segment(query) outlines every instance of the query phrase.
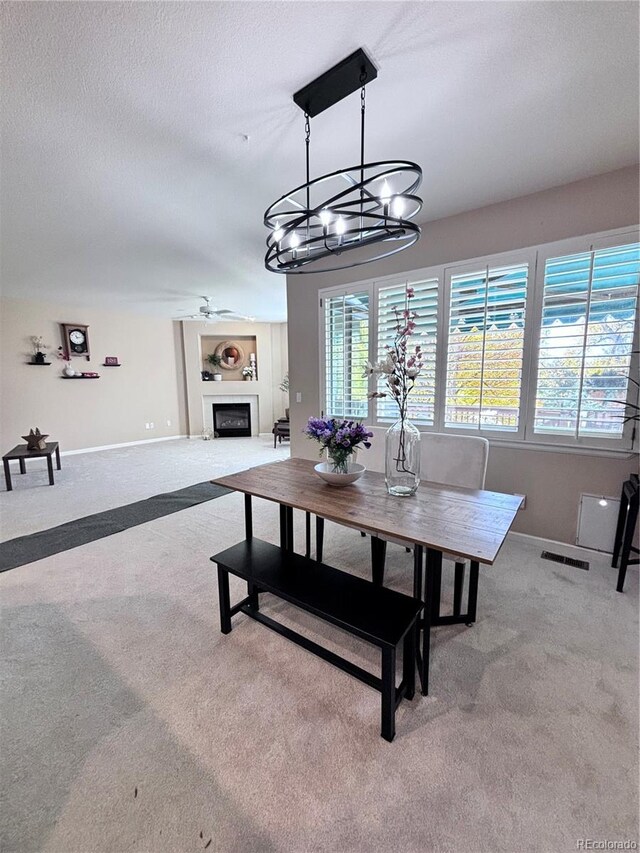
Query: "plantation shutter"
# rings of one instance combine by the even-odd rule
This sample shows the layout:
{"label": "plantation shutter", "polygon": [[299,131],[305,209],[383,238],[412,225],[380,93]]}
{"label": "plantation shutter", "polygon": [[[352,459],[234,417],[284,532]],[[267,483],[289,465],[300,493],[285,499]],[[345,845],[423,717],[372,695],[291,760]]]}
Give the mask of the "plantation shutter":
{"label": "plantation shutter", "polygon": [[520,417],[525,320],[528,280],[528,263],[497,267],[488,267],[470,273],[451,275],[445,410],[445,427],[518,432]]}
{"label": "plantation shutter", "polygon": [[[410,284],[414,291],[414,297],[407,303],[410,310],[417,313],[415,330],[409,341],[410,351],[419,343],[423,351],[423,368],[409,397],[408,414],[409,419],[419,424],[431,426],[434,422],[438,295],[439,280],[436,278]],[[396,332],[397,320],[394,308],[401,312],[406,308],[406,287],[404,283],[392,286],[380,288],[378,296],[378,358],[383,359],[387,352],[386,346],[392,346]],[[385,421],[396,421],[399,416],[398,406],[391,397],[377,399],[377,419]],[[376,389],[384,393],[386,389],[382,376]]]}
{"label": "plantation shutter", "polygon": [[324,417],[366,419],[368,415],[368,381],[364,374],[364,369],[369,357],[369,294],[365,291],[336,296],[324,297],[325,357],[325,400]]}
{"label": "plantation shutter", "polygon": [[623,431],[624,402],[627,396],[640,273],[640,243],[548,259],[546,263],[538,361],[534,432],[579,437],[621,438]]}

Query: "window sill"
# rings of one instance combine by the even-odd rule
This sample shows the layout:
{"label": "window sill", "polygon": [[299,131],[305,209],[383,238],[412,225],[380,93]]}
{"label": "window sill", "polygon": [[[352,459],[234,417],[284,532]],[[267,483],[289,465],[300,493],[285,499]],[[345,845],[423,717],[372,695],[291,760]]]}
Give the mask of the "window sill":
{"label": "window sill", "polygon": [[[621,459],[637,457],[637,448],[607,448],[599,446],[580,446],[557,443],[549,443],[520,439],[501,438],[484,432],[468,431],[459,431],[448,429],[442,431],[442,434],[452,435],[475,436],[486,438],[492,446],[510,449],[557,453]],[[379,421],[375,423],[375,427],[386,431],[394,421]],[[425,428],[420,424],[415,424],[421,432],[437,432],[432,428]]]}

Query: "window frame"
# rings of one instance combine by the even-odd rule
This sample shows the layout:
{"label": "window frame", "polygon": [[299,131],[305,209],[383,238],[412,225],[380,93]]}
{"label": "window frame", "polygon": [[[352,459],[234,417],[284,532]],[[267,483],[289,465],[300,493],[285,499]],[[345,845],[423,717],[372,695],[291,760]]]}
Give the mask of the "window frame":
{"label": "window frame", "polygon": [[[544,299],[544,285],[546,264],[549,259],[575,254],[591,252],[635,242],[640,242],[640,230],[625,229],[612,232],[569,239],[548,244],[538,247],[538,272],[535,285],[535,303],[534,310],[535,324],[532,351],[535,355],[531,365],[531,388],[532,392],[525,434],[525,442],[529,445],[533,444],[584,449],[602,449],[629,452],[637,445],[637,433],[632,422],[624,424],[623,430],[619,437],[572,436],[549,433],[535,433],[535,398],[537,390],[537,360],[542,332],[542,314]],[[628,382],[626,402],[635,402],[634,386],[632,382]],[[636,315],[632,351],[638,349],[638,319]],[[637,375],[638,355],[632,356],[629,373]],[[637,302],[640,306],[640,289]]]}
{"label": "window frame", "polygon": [[[443,325],[441,329],[442,351],[442,362],[439,376],[440,386],[438,395],[440,402],[435,405],[439,416],[436,420],[437,431],[454,434],[480,436],[488,438],[517,441],[524,440],[529,398],[529,387],[531,348],[531,322],[526,322],[531,315],[533,300],[533,285],[536,273],[536,251],[528,250],[498,254],[481,260],[446,266],[444,270],[443,306],[444,312]],[[508,431],[486,427],[470,428],[445,426],[447,370],[447,358],[449,350],[451,285],[453,277],[470,273],[479,272],[486,268],[516,265],[528,265],[527,292],[525,303],[525,322],[523,340],[522,373],[518,422],[517,430]]]}
{"label": "window frame", "polygon": [[[368,346],[368,360],[372,361],[372,348],[377,329],[377,309],[375,309],[376,317],[376,324],[372,326],[372,309],[373,293],[372,282],[356,282],[351,285],[327,288],[321,290],[318,297],[319,317],[319,358],[321,367],[320,388],[320,403],[321,417],[334,416],[326,410],[327,396],[327,370],[325,345],[326,341],[326,312],[323,300],[338,297],[343,297],[348,295],[367,292],[369,299],[369,323]],[[367,422],[370,421],[372,407],[371,400],[368,400],[367,409]]]}
{"label": "window frame", "polygon": [[[620,437],[580,437],[534,433],[538,362],[544,292],[545,267],[547,259],[640,242],[640,225],[624,227],[479,257],[473,259],[446,263],[320,289],[318,293],[319,326],[320,406],[324,416],[326,399],[325,324],[324,298],[367,291],[369,298],[369,362],[378,360],[378,314],[380,289],[406,284],[410,285],[429,279],[439,279],[439,294],[437,312],[437,329],[434,425],[417,424],[419,431],[482,436],[497,444],[522,448],[577,452],[595,451],[608,456],[628,455],[639,446],[639,431],[631,421],[626,424]],[[464,428],[444,426],[445,413],[451,282],[452,276],[479,271],[486,267],[496,267],[527,263],[528,269],[518,430],[512,431],[487,428]],[[377,417],[376,401],[369,399],[366,423],[371,426],[387,427],[394,421]],[[636,402],[640,396],[632,383],[628,382],[627,402]],[[638,378],[639,358],[637,354],[631,358],[630,376]],[[636,317],[632,350],[639,350],[639,323]],[[380,387],[375,377],[370,377],[369,392]]]}

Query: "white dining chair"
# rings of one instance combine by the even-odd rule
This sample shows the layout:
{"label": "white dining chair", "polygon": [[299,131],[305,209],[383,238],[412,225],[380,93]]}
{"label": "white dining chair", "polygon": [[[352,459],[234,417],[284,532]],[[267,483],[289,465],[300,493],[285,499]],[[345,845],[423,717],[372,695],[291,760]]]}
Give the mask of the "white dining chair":
{"label": "white dining chair", "polygon": [[[489,441],[483,437],[423,432],[421,436],[421,480],[451,486],[457,486],[474,489],[484,489],[488,459]],[[384,429],[375,427],[369,428],[374,434],[371,449],[360,454],[360,461],[370,470],[384,472]],[[466,562],[459,557],[449,554],[443,554],[443,559],[453,561],[455,565],[453,609],[454,616],[460,614]],[[372,541],[372,570],[374,582],[382,584],[384,579],[384,544],[380,552],[380,541]],[[434,616],[439,614],[439,591],[434,601]],[[389,537],[386,542],[405,545]],[[398,498],[400,502],[408,499]]]}

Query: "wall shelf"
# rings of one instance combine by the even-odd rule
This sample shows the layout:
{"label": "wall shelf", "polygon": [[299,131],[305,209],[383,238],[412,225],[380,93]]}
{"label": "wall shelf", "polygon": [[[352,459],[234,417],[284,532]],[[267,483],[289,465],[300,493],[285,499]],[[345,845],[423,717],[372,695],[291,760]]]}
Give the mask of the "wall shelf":
{"label": "wall shelf", "polygon": [[102,366],[105,367],[120,367],[123,365],[121,364],[109,364],[103,363]]}
{"label": "wall shelf", "polygon": [[59,378],[64,379],[74,380],[81,379],[98,379],[101,377],[97,376],[83,376],[79,375],[81,376],[62,376]]}
{"label": "wall shelf", "polygon": [[49,362],[36,362],[30,361],[32,362],[27,362],[28,365],[37,366],[49,366],[53,363]]}

